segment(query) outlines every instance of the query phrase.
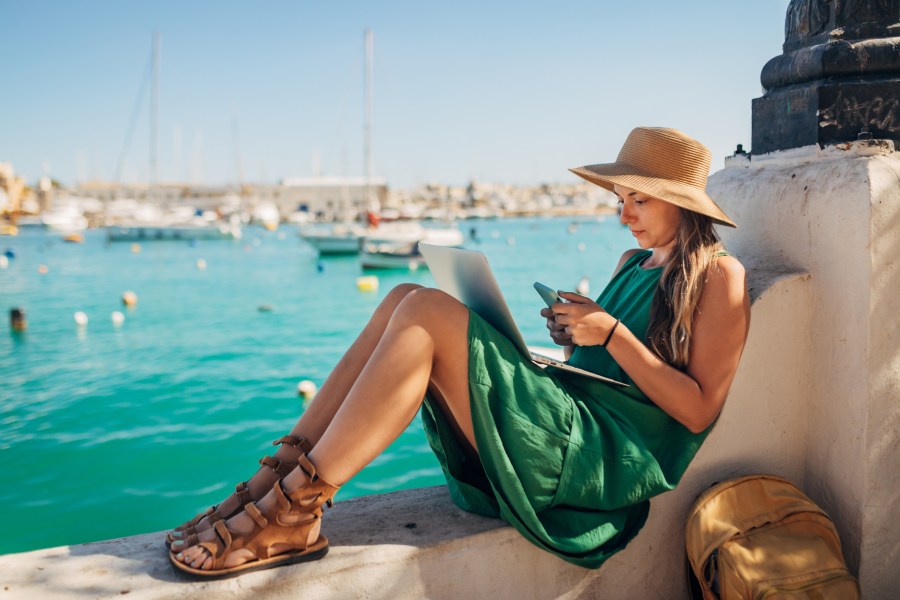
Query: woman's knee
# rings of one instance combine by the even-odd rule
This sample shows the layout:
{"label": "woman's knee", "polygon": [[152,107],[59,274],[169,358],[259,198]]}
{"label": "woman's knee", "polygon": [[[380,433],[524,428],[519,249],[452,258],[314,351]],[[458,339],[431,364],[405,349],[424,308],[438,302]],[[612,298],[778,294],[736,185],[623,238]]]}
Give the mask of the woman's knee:
{"label": "woman's knee", "polygon": [[438,289],[432,288],[419,287],[406,295],[396,311],[403,318],[415,321],[427,327],[439,326],[449,324],[457,318],[467,313],[465,306],[448,294]]}
{"label": "woman's knee", "polygon": [[422,289],[423,286],[412,283],[404,283],[398,285],[391,289],[382,301],[380,307],[388,310],[392,313],[396,308],[408,295],[417,290]]}

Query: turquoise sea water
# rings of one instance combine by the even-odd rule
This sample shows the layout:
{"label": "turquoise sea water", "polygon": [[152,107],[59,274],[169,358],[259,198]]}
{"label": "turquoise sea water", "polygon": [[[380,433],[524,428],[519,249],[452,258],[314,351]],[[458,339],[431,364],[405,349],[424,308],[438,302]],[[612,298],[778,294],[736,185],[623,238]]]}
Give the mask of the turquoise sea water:
{"label": "turquoise sea water", "polygon": [[[249,227],[241,241],[145,242],[133,253],[131,243],[107,243],[102,232],[88,231],[83,244],[64,244],[57,233],[28,232],[0,240],[0,253],[10,248],[15,255],[0,272],[0,470],[4,484],[0,490],[0,554],[169,529],[226,496],[237,482],[255,473],[258,458],[273,451],[270,442],[287,431],[304,409],[296,385],[307,378],[319,387],[382,297],[398,282],[435,283],[427,270],[375,272],[381,282],[377,292],[358,292],[355,279],[362,273],[355,257],[319,259],[289,226],[275,232]],[[591,297],[598,294],[623,250],[634,245],[631,236],[615,219],[529,218],[462,222],[464,233],[476,229],[478,242],[469,240],[465,246],[485,252],[529,345],[551,345],[538,311],[544,305],[531,286],[537,280],[559,289],[573,289],[581,277],[589,277]],[[417,418],[385,453],[344,486],[337,499],[444,483]],[[10,307],[25,309],[29,328],[22,334],[12,333],[7,322]],[[125,290],[138,294],[137,306],[126,309],[120,301]],[[89,324],[80,328],[73,319],[77,310],[88,314]],[[111,320],[113,310],[125,313],[125,322],[117,328]]]}

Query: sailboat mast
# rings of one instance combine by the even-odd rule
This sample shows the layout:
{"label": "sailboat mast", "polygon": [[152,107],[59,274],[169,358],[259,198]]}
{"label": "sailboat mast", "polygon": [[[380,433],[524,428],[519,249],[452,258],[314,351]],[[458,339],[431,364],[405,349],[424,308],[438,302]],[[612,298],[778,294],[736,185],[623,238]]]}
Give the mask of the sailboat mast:
{"label": "sailboat mast", "polygon": [[149,159],[151,187],[154,191],[159,178],[158,163],[158,128],[159,106],[159,78],[160,34],[154,31],[153,42],[152,76],[151,91],[150,154]]}
{"label": "sailboat mast", "polygon": [[367,213],[372,207],[372,180],[374,171],[373,148],[372,142],[373,98],[373,55],[374,49],[373,32],[369,29],[365,29],[365,60],[364,83],[365,88],[364,127],[364,156],[366,167],[365,202],[362,218],[363,221],[367,220]]}

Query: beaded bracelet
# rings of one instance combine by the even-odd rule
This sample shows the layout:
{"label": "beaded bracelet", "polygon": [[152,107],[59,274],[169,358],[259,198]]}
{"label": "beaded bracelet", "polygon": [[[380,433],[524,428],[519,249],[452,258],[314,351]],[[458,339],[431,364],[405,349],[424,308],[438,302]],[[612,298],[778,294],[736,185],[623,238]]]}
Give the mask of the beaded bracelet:
{"label": "beaded bracelet", "polygon": [[617,319],[616,320],[604,342],[600,346],[605,348],[612,338],[615,331],[620,321],[621,320]]}

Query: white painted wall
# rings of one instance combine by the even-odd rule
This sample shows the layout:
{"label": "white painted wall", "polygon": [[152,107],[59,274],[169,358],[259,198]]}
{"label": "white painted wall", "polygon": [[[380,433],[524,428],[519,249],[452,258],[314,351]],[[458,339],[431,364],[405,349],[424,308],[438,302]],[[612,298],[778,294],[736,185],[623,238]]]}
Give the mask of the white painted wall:
{"label": "white painted wall", "polygon": [[787,400],[802,405],[807,421],[796,428],[808,430],[802,481],[807,492],[832,515],[842,536],[846,557],[851,568],[859,573],[864,597],[889,598],[900,587],[900,572],[895,565],[900,555],[900,525],[895,509],[900,491],[900,445],[900,406],[897,402],[900,376],[900,266],[900,157],[891,142],[873,141],[819,148],[815,146],[756,157],[747,165],[721,170],[710,179],[710,193],[741,227],[725,239],[749,265],[788,265],[811,274],[811,302],[791,311],[810,320],[810,375],[805,392]]}

